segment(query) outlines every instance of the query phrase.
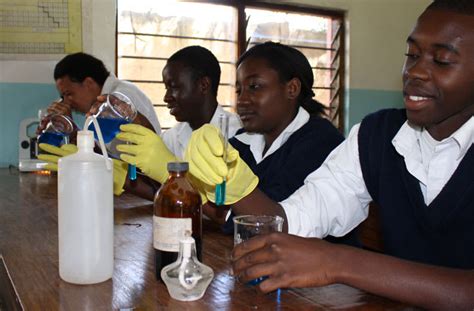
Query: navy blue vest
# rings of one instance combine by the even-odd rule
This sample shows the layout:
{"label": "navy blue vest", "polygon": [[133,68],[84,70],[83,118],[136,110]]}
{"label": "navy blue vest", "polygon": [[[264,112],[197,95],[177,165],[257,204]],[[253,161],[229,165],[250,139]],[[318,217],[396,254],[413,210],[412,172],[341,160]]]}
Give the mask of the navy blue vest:
{"label": "navy blue vest", "polygon": [[[287,198],[294,192],[303,185],[306,177],[318,168],[319,168],[331,151],[339,145],[344,139],[337,129],[327,120],[320,117],[312,116],[308,122],[290,136],[286,142],[279,149],[257,164],[250,150],[249,146],[241,142],[234,137],[228,141],[238,150],[241,157],[259,178],[259,183],[258,188],[266,194],[271,199],[278,202]],[[337,243],[343,243],[355,246],[360,246],[356,231],[355,230],[343,237],[338,238],[332,237],[327,237],[326,240]],[[224,231],[229,233],[233,232],[233,224],[231,218],[224,227]],[[240,129],[238,134],[242,133],[244,129]]]}
{"label": "navy blue vest", "polygon": [[[259,178],[259,183],[258,187],[271,199],[278,202],[284,200],[304,184],[305,177],[314,171],[319,168],[331,151],[339,145],[344,139],[340,132],[327,120],[320,117],[311,117],[308,122],[290,136],[286,142],[276,151],[258,164],[257,165],[249,146],[241,142],[237,138],[232,138],[228,141],[239,151],[239,155]],[[244,132],[242,128],[237,134]]]}
{"label": "navy blue vest", "polygon": [[380,207],[380,218],[383,235],[384,250],[386,254],[410,260],[431,264],[450,267],[470,269],[474,269],[474,149],[472,145],[451,178],[436,198],[427,206],[424,202],[418,180],[407,171],[403,157],[397,153],[391,142],[393,138],[406,120],[405,110],[388,109],[367,116],[361,123],[358,136],[360,161],[364,180],[369,192],[373,199]]}

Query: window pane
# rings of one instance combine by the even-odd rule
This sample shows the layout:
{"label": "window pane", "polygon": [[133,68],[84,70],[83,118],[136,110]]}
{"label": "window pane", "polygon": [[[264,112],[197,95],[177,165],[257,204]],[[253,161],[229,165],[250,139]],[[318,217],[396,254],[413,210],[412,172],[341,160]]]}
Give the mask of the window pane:
{"label": "window pane", "polygon": [[323,17],[294,13],[288,13],[277,11],[273,11],[258,9],[251,9],[247,8],[245,11],[246,15],[249,20],[247,28],[247,39],[253,42],[277,41],[284,44],[325,48],[330,48],[328,42],[331,37],[331,19]]}
{"label": "window pane", "polygon": [[[340,120],[340,116],[341,110],[340,112],[341,106],[339,105],[332,105],[329,111],[330,111],[330,118],[329,118],[336,127],[341,126],[340,122],[342,122],[342,120]],[[340,98],[339,95],[336,95],[334,99],[333,103],[337,103],[340,102]]]}
{"label": "window pane", "polygon": [[334,52],[330,50],[311,49],[309,48],[298,48],[308,59],[310,63],[313,66],[328,68],[331,67],[331,61],[333,57]]}
{"label": "window pane", "polygon": [[337,55],[341,37],[339,32],[340,22],[330,17],[259,9],[254,9],[246,8],[245,13],[248,20],[247,33],[248,49],[256,44],[268,41],[278,42],[292,46],[301,51],[308,59],[313,70],[314,80],[313,89],[316,99],[326,106],[332,105],[339,108],[339,96],[331,105],[331,100],[335,95],[336,90],[338,90],[340,84],[339,77],[335,75],[339,69],[339,56]]}
{"label": "window pane", "polygon": [[232,108],[231,111],[235,105],[235,89],[234,85],[220,85],[218,91],[218,98],[217,98],[220,105],[227,107]]}
{"label": "window pane", "polygon": [[318,69],[314,70],[313,68],[314,82],[314,86],[317,87],[325,87],[329,86],[331,81],[332,75],[333,75],[332,70],[322,69]]}
{"label": "window pane", "polygon": [[228,6],[210,4],[168,1],[165,3],[161,1],[151,0],[118,0],[118,32],[125,32],[155,34],[171,36],[178,36],[195,37],[236,41],[236,10]]}
{"label": "window pane", "polygon": [[162,70],[166,63],[166,60],[139,59],[133,59],[123,58],[118,61],[118,74],[121,79],[130,80],[143,80],[162,81]]}
{"label": "window pane", "polygon": [[120,34],[118,37],[118,57],[125,56],[151,57],[158,58],[168,58],[177,51],[185,47],[193,45],[199,45],[211,50],[218,60],[225,62],[233,62],[236,57],[236,42],[214,41],[198,39],[180,38],[173,38],[160,36],[125,34]]}
{"label": "window pane", "polygon": [[176,120],[175,120],[174,116],[173,116],[169,114],[169,109],[165,106],[166,107],[159,106],[161,107],[156,107],[154,108],[156,113],[159,117],[159,121],[162,128],[165,129],[169,128],[176,124]]}
{"label": "window pane", "polygon": [[330,105],[329,104],[330,98],[330,90],[326,89],[313,89],[313,92],[314,90],[316,100],[325,105],[326,106]]}
{"label": "window pane", "polygon": [[220,63],[221,73],[220,83],[222,84],[226,84],[235,85],[236,73],[236,69],[234,64],[224,64]]}
{"label": "window pane", "polygon": [[144,92],[151,100],[154,106],[161,105],[166,105],[163,100],[165,92],[165,88],[163,83],[141,83],[135,82],[134,84]]}
{"label": "window pane", "polygon": [[[118,61],[118,74],[121,79],[130,80],[162,81],[162,71],[166,64],[166,59],[161,60],[153,59],[120,58]],[[232,63],[220,63],[221,73],[220,83],[225,84],[235,84],[235,65]]]}

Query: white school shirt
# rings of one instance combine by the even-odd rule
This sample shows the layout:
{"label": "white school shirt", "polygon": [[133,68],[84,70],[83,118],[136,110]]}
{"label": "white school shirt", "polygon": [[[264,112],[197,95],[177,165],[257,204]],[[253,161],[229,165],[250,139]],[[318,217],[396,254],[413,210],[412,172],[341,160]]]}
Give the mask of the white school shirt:
{"label": "white school shirt", "polygon": [[[352,128],[348,138],[335,149],[331,153],[320,168],[309,175],[305,180],[304,185],[288,198],[280,203],[286,214],[288,221],[288,230],[290,234],[308,237],[342,236],[349,232],[364,220],[368,214],[368,205],[372,200],[363,179],[358,150],[358,131],[361,124],[357,124]],[[398,153],[404,157],[405,164],[409,173],[418,179],[426,204],[430,203],[439,193],[450,178],[474,142],[474,119],[472,116],[465,124],[449,137],[441,141],[428,141],[431,137],[426,130],[412,127],[406,121],[402,126],[393,139],[392,143]]]}
{"label": "white school shirt", "polygon": [[115,91],[121,92],[122,93],[130,98],[139,113],[146,117],[153,127],[158,136],[161,132],[161,127],[157,117],[152,103],[150,99],[136,86],[130,82],[118,79],[111,73],[104,83],[102,89],[101,94],[109,94]]}
{"label": "white school shirt", "polygon": [[[170,151],[177,157],[184,160],[184,154],[189,141],[193,131],[191,127],[188,122],[180,122],[176,124],[176,125],[162,133],[161,137],[163,141]],[[229,138],[233,137],[238,129],[242,128],[241,124],[240,119],[236,114],[229,112],[225,110],[218,104],[215,112],[209,123],[214,126],[219,127],[219,116],[224,113],[229,116]]]}
{"label": "white school shirt", "polygon": [[267,151],[264,156],[262,156],[265,145],[265,142],[263,134],[255,133],[249,133],[245,132],[235,136],[236,139],[245,144],[250,146],[250,150],[257,164],[264,160],[267,157],[278,150],[281,146],[285,144],[292,134],[298,130],[303,126],[309,121],[310,117],[309,113],[303,108],[299,107],[298,113],[291,123],[286,127],[274,141],[270,147]]}

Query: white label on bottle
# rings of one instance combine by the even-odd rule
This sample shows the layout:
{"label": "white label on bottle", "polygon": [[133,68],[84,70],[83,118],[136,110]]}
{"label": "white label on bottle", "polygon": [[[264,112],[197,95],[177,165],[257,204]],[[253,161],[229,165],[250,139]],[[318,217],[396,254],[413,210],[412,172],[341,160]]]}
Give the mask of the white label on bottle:
{"label": "white label on bottle", "polygon": [[166,217],[153,216],[153,244],[154,248],[160,250],[170,252],[179,252],[179,243],[180,239],[184,238],[186,231],[192,231],[192,218],[164,218]]}

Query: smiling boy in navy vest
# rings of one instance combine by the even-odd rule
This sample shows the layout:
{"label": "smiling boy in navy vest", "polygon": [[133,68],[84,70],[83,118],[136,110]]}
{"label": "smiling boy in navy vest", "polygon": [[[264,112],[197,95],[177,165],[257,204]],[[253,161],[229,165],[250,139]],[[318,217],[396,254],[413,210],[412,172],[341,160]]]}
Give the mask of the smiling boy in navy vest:
{"label": "smiling boy in navy vest", "polygon": [[[287,199],[277,204],[266,197],[254,186],[256,178],[232,149],[227,156],[231,163],[225,166],[222,160],[222,150],[213,128],[205,127],[194,133],[187,151],[187,158],[191,165],[191,173],[200,180],[202,191],[212,200],[211,185],[221,183],[223,175],[227,177],[227,196],[238,202],[233,205],[234,214],[256,214],[279,215],[285,218],[286,229],[291,235],[280,233],[259,236],[237,246],[233,253],[233,271],[243,282],[263,276],[270,276],[257,287],[265,293],[279,288],[320,286],[335,283],[343,283],[386,297],[431,309],[474,309],[474,147],[474,4],[473,0],[435,0],[421,15],[407,40],[408,47],[403,72],[405,110],[384,110],[370,115],[352,129],[347,139],[329,155],[322,167],[308,176],[303,186]],[[384,246],[384,255],[346,246],[329,244],[319,239],[328,235],[340,236],[351,230],[367,217],[368,205],[372,200],[379,204]]]}

